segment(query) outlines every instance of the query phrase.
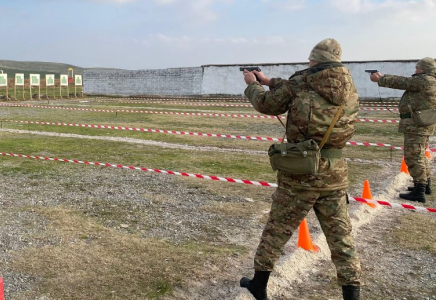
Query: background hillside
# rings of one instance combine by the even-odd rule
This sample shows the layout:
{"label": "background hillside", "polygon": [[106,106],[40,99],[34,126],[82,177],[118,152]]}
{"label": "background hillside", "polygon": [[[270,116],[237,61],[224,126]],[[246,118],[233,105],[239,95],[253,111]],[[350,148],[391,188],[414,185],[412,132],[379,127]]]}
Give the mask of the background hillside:
{"label": "background hillside", "polygon": [[15,73],[24,73],[26,78],[32,73],[41,74],[41,79],[47,74],[54,74],[58,78],[60,74],[68,74],[68,69],[73,67],[74,74],[81,75],[86,68],[79,67],[74,65],[60,63],[46,62],[22,61],[0,60],[0,70],[3,70],[3,72],[8,74],[8,76],[13,77]]}
{"label": "background hillside", "polygon": [[47,62],[18,61],[6,60],[0,60],[0,70],[12,77],[16,73],[24,73],[26,78],[31,73],[41,74],[41,77],[43,77],[47,74],[55,74],[56,77],[59,77],[59,74],[68,74],[68,69],[73,67],[74,74],[83,74],[84,68],[68,64]]}

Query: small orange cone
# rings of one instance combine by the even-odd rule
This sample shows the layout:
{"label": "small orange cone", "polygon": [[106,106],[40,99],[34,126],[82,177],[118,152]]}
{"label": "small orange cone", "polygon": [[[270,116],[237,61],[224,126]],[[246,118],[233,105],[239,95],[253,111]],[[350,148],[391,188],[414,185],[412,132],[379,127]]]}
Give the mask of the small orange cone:
{"label": "small orange cone", "polygon": [[403,157],[401,167],[400,172],[403,172],[409,175],[410,175],[408,169],[407,165],[405,164],[404,155]]}
{"label": "small orange cone", "polygon": [[4,278],[0,277],[0,300],[4,300],[4,292],[3,283],[3,279]]}
{"label": "small orange cone", "polygon": [[299,247],[303,248],[305,250],[309,250],[315,252],[316,252],[320,249],[318,247],[313,245],[310,234],[308,226],[306,219],[303,219],[299,226],[298,246]]}
{"label": "small orange cone", "polygon": [[[372,200],[372,195],[370,190],[370,186],[368,180],[365,180],[364,183],[362,194],[362,198],[370,200]],[[371,203],[365,203],[369,206],[373,208],[377,207],[376,206],[375,204]]]}
{"label": "small orange cone", "polygon": [[425,156],[429,159],[431,160],[432,158],[431,152],[429,147],[428,145],[425,152]]}

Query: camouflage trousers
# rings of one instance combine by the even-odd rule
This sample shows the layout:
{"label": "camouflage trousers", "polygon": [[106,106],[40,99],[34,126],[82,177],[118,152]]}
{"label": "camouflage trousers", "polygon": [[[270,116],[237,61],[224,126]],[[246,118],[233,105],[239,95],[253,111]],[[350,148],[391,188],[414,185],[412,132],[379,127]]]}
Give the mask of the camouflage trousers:
{"label": "camouflage trousers", "polygon": [[336,267],[338,284],[341,285],[360,285],[361,270],[360,263],[355,247],[354,240],[351,234],[352,227],[349,216],[346,198],[346,190],[316,192],[318,191],[298,191],[298,193],[293,193],[290,188],[284,188],[279,181],[279,186],[272,197],[273,201],[268,221],[261,236],[261,240],[257,249],[254,260],[254,269],[257,271],[272,271],[276,262],[279,258],[285,245],[299,225],[313,207],[327,240],[328,245],[331,251],[331,258]]}
{"label": "camouflage trousers", "polygon": [[405,133],[404,136],[404,159],[414,183],[423,183],[427,184],[427,179],[430,178],[430,172],[429,161],[425,155],[425,151],[429,143],[429,136],[418,135],[414,134],[409,134]]}

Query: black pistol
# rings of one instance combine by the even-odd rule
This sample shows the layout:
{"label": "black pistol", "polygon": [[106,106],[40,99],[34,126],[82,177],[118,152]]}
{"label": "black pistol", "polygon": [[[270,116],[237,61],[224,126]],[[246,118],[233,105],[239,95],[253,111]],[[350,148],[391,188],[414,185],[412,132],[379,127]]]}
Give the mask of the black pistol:
{"label": "black pistol", "polygon": [[372,69],[368,69],[366,70],[364,71],[371,74],[379,72],[377,71],[379,70]]}
{"label": "black pistol", "polygon": [[[261,69],[258,67],[240,67],[240,71],[242,71],[246,70],[250,72],[255,71],[253,70],[260,72],[261,72]],[[256,74],[253,74],[256,76],[256,80],[259,82],[260,82]]]}

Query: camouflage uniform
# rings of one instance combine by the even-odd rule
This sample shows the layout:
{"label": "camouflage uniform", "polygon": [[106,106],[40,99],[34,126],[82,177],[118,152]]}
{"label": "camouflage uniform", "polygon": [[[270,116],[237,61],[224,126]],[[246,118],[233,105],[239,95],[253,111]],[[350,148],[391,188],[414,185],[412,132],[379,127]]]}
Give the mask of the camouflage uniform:
{"label": "camouflage uniform", "polygon": [[[278,187],[272,197],[273,201],[270,214],[254,259],[254,267],[256,271],[272,271],[286,243],[313,206],[331,251],[331,257],[336,267],[339,285],[360,285],[360,264],[351,233],[352,229],[347,207],[346,192],[349,183],[347,165],[344,158],[331,158],[321,157],[319,171],[316,175],[298,175],[279,170],[277,175]],[[350,72],[340,62],[330,60],[330,62],[320,63],[311,68],[297,72],[287,80],[272,78],[268,92],[257,82],[253,82],[246,88],[245,93],[256,110],[264,114],[273,115],[287,113],[286,135],[288,142],[299,142],[310,139],[320,142],[325,134],[341,104],[345,104],[343,111],[323,149],[342,149],[355,132],[354,125],[358,110],[358,96]]]}
{"label": "camouflage uniform", "polygon": [[398,131],[404,134],[404,158],[409,172],[413,179],[414,183],[418,183],[427,184],[430,173],[429,165],[425,155],[425,151],[429,141],[429,136],[433,134],[435,130],[435,124],[421,127],[417,126],[410,114],[409,104],[411,107],[412,111],[417,111],[436,108],[436,70],[431,68],[424,73],[411,75],[413,77],[407,77],[391,75],[383,75],[378,82],[378,86],[396,89],[405,90],[399,104],[399,110],[401,118]]}

